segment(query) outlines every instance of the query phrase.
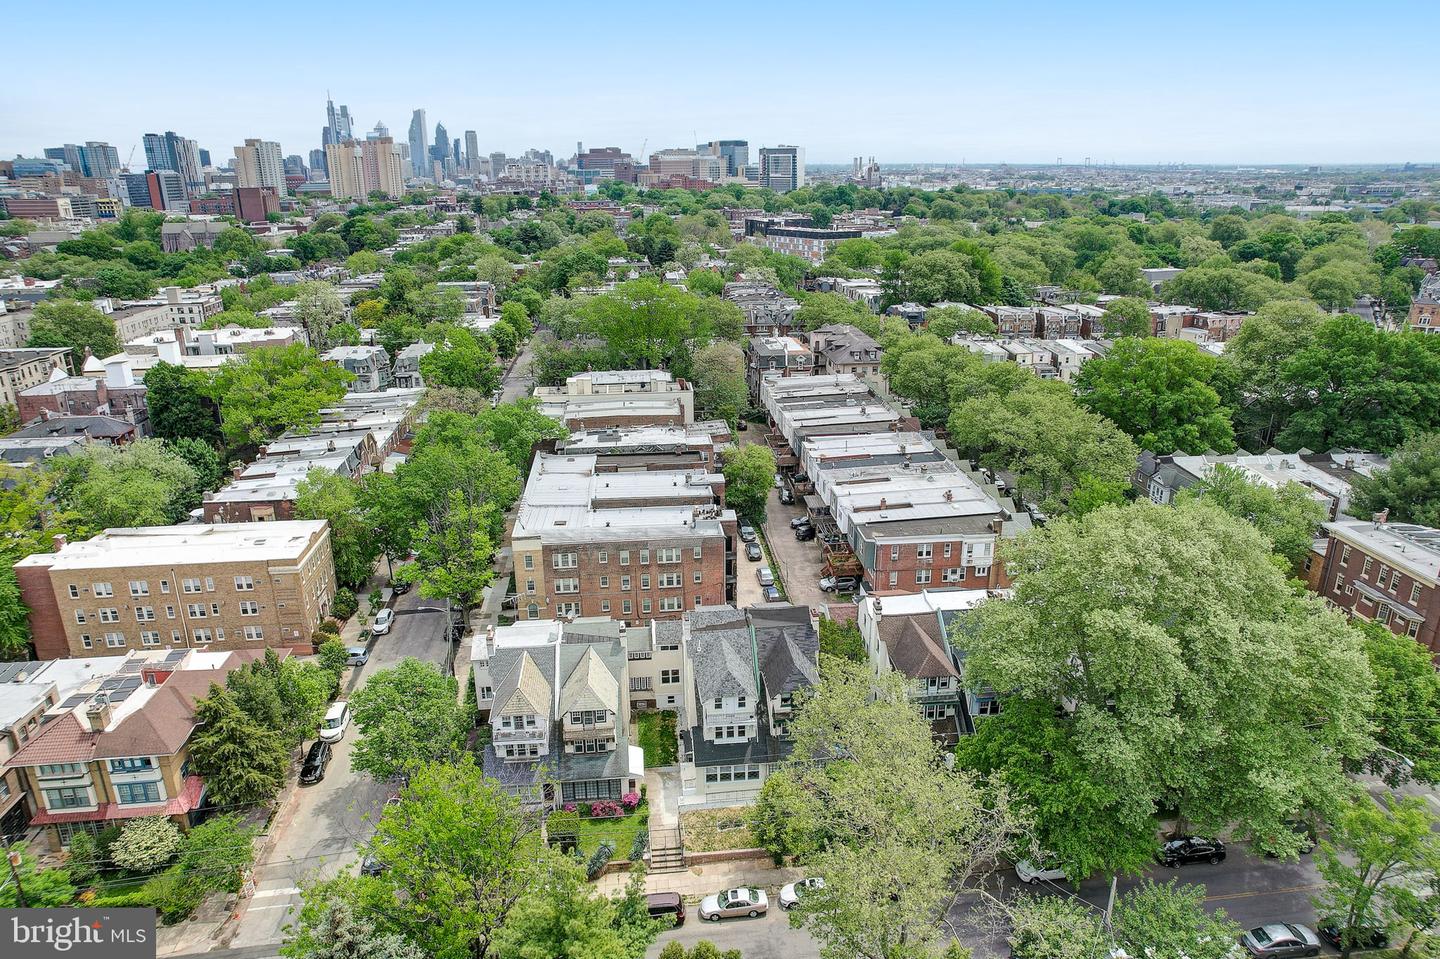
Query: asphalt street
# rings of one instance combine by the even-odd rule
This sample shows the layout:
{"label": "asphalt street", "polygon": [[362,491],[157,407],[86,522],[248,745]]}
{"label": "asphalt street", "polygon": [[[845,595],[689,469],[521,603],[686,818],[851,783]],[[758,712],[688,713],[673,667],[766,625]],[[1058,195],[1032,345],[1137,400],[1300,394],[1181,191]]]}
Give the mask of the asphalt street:
{"label": "asphalt street", "polygon": [[[298,883],[309,876],[332,876],[356,863],[355,845],[369,836],[385,800],[393,793],[393,787],[350,770],[350,751],[358,733],[352,724],[335,748],[324,779],[313,786],[293,786],[276,817],[266,855],[255,869],[255,895],[249,900],[230,945],[237,948],[279,944],[299,902]],[[395,622],[389,634],[371,639],[369,662],[346,679],[349,691],[357,688],[378,671],[411,657],[443,666],[452,647],[446,636],[448,615],[443,602],[424,599],[414,590],[397,598]]]}

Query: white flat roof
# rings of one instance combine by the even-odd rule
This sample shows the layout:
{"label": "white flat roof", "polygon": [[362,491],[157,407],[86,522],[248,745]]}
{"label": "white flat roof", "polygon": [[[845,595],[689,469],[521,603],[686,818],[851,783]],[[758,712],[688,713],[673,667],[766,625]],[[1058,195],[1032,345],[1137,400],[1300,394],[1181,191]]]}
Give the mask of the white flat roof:
{"label": "white flat roof", "polygon": [[326,520],[309,521],[281,521],[265,523],[199,524],[106,530],[87,541],[69,543],[56,553],[30,555],[16,566],[47,566],[54,570],[163,565],[194,565],[207,563],[297,559],[307,547],[311,538],[325,528]]}

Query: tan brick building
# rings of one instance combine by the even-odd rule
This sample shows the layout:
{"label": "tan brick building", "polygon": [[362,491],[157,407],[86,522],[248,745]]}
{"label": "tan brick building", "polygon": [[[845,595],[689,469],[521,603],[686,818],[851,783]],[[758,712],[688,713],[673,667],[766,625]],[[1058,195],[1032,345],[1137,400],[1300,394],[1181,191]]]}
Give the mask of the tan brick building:
{"label": "tan brick building", "polygon": [[328,525],[325,521],[292,521],[261,524],[250,523],[109,529],[83,543],[67,543],[57,536],[56,552],[29,556],[14,566],[24,602],[29,607],[32,638],[40,659],[163,648],[251,649],[275,646],[310,652],[313,632],[329,611],[336,588]]}

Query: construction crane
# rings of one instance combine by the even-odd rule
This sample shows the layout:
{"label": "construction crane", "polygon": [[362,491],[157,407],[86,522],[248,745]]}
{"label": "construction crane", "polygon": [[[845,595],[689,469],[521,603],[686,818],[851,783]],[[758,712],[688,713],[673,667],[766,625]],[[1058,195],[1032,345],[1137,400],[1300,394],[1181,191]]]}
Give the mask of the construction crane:
{"label": "construction crane", "polygon": [[132,145],[125,164],[125,169],[129,172],[134,153],[138,145]]}

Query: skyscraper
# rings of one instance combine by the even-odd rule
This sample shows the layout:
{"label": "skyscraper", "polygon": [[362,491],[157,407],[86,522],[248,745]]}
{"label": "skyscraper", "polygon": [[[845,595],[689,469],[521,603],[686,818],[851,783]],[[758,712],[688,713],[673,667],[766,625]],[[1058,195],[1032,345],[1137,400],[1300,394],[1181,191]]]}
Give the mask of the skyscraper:
{"label": "skyscraper", "polygon": [[338,143],[352,138],[352,124],[348,106],[342,105],[337,109],[333,101],[327,96],[327,125],[324,143]]}
{"label": "skyscraper", "polygon": [[404,171],[399,147],[390,136],[368,138],[360,144],[364,195],[378,192],[390,197],[404,196]]}
{"label": "skyscraper", "polygon": [[331,195],[338,200],[365,196],[364,168],[361,148],[350,139],[341,143],[328,144],[325,148]]}
{"label": "skyscraper", "polygon": [[716,140],[705,144],[697,145],[697,151],[725,158],[725,175],[733,177],[742,174],[744,167],[748,165],[748,142],[744,140]]}
{"label": "skyscraper", "polygon": [[238,187],[268,187],[273,189],[277,197],[284,197],[287,193],[282,150],[279,142],[248,138],[243,145],[234,148]]}
{"label": "skyscraper", "polygon": [[428,149],[428,135],[425,109],[421,108],[413,112],[408,137],[410,157],[414,175],[421,176],[426,175],[429,160]]}
{"label": "skyscraper", "polygon": [[304,176],[306,172],[304,160],[300,155],[287,155],[284,159],[284,171],[287,176]]}
{"label": "skyscraper", "polygon": [[446,129],[443,124],[437,122],[435,127],[434,144],[431,149],[432,159],[443,161],[450,155],[450,143]]}
{"label": "skyscraper", "polygon": [[793,191],[805,186],[805,165],[803,148],[786,145],[780,145],[773,148],[761,147],[759,158],[759,185],[781,193]]}
{"label": "skyscraper", "polygon": [[466,130],[465,135],[465,157],[467,170],[473,173],[477,171],[479,158],[478,141],[476,130]]}
{"label": "skyscraper", "polygon": [[210,151],[203,149],[198,150],[200,164],[202,169],[212,165]]}
{"label": "skyscraper", "polygon": [[321,149],[312,149],[309,153],[309,164],[312,172],[317,171],[326,172],[327,170],[325,150]]}
{"label": "skyscraper", "polygon": [[148,166],[153,170],[168,170],[178,173],[188,194],[200,191],[204,185],[200,152],[195,141],[179,136],[171,130],[162,135],[150,133],[144,134],[143,140]]}
{"label": "skyscraper", "polygon": [[58,160],[68,165],[71,171],[78,174],[86,175],[82,155],[82,148],[75,144],[66,144],[60,147],[45,148],[44,157],[51,159]]}
{"label": "skyscraper", "polygon": [[120,166],[117,149],[104,141],[87,141],[81,152],[82,160],[86,169],[86,175],[101,178],[107,178],[119,172]]}

